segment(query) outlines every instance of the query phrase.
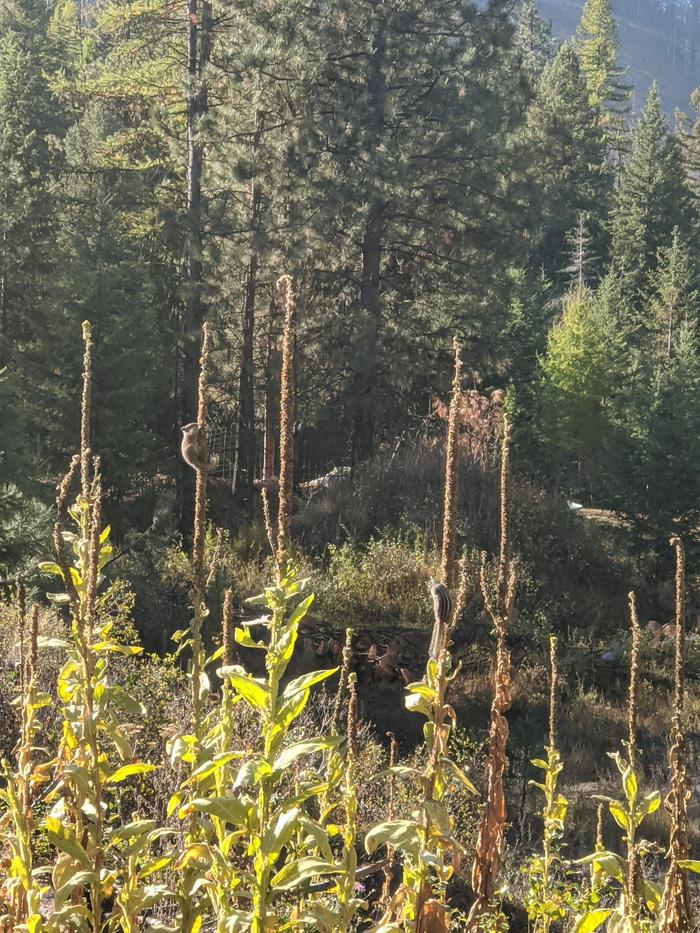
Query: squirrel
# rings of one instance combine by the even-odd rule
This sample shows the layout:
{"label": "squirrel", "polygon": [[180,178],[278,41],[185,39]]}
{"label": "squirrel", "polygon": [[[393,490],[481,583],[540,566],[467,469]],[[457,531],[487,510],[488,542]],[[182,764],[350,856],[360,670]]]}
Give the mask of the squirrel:
{"label": "squirrel", "polygon": [[448,589],[443,583],[430,579],[429,586],[432,597],[435,621],[430,644],[429,653],[431,658],[437,660],[444,646],[443,643],[446,636],[446,627],[452,608],[452,600]]}
{"label": "squirrel", "polygon": [[182,426],[183,437],[181,447],[182,456],[186,463],[195,470],[203,472],[209,472],[215,468],[218,462],[218,458],[209,458],[208,443],[205,433],[196,421]]}

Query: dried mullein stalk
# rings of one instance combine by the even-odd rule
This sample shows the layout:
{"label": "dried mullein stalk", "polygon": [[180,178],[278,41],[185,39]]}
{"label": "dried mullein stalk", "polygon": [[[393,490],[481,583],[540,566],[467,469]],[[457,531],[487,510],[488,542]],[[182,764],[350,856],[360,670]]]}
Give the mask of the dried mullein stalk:
{"label": "dried mullein stalk", "polygon": [[508,500],[510,475],[509,466],[510,429],[508,419],[505,415],[502,438],[500,513],[500,548],[495,600],[491,596],[483,558],[481,572],[482,595],[496,632],[496,661],[494,671],[494,692],[488,741],[487,766],[487,799],[479,831],[472,871],[472,885],[475,897],[467,922],[467,930],[479,929],[482,916],[488,911],[496,890],[496,881],[502,863],[507,812],[503,782],[506,762],[506,748],[508,736],[508,725],[505,715],[511,704],[510,655],[506,645],[506,632],[512,621],[515,602],[516,578],[510,553]]}
{"label": "dried mullein stalk", "polygon": [[285,293],[280,392],[280,460],[277,548],[277,563],[282,565],[289,546],[290,521],[292,508],[293,471],[293,430],[294,408],[293,365],[294,341],[294,328],[296,312],[296,296],[293,282],[290,276],[282,276],[277,285]]}
{"label": "dried mullein stalk", "polygon": [[677,537],[670,540],[676,552],[675,646],[674,663],[674,686],[669,758],[671,777],[671,790],[666,801],[671,820],[668,856],[670,863],[664,882],[664,889],[661,903],[659,928],[662,933],[684,933],[693,927],[687,874],[680,863],[689,858],[688,827],[688,802],[691,796],[687,774],[687,752],[683,720],[684,698],[685,570],[685,556],[682,541]]}

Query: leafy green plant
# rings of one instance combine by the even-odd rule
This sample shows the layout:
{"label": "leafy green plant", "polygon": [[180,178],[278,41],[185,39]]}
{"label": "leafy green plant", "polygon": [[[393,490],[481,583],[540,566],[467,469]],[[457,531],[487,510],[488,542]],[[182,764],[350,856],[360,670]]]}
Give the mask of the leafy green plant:
{"label": "leafy green plant", "polygon": [[[294,793],[288,793],[289,770],[300,766],[306,757],[339,745],[338,736],[318,736],[285,745],[289,730],[308,702],[312,687],[336,673],[337,668],[302,675],[282,687],[282,680],[294,652],[300,625],[313,600],[312,594],[300,599],[306,586],[290,569],[252,603],[264,606],[269,612],[253,623],[235,629],[235,641],[241,646],[262,651],[265,661],[265,678],[254,678],[239,665],[226,665],[218,671],[224,682],[220,709],[210,717],[194,770],[184,789],[173,796],[168,809],[184,820],[196,813],[200,815],[201,838],[189,840],[176,867],[181,871],[195,863],[213,879],[203,883],[216,907],[219,929],[249,929],[255,933],[269,931],[277,911],[287,909],[295,894],[302,894],[312,878],[343,871],[333,860],[326,830],[308,814],[308,805],[328,788],[310,771],[300,772]],[[259,746],[251,750],[232,750],[228,744],[230,718],[237,702],[244,702],[261,718]],[[193,737],[180,736],[171,745],[171,761],[193,764]],[[315,917],[320,929],[329,929],[329,914],[309,902],[304,908],[305,923]],[[291,843],[298,836],[319,855],[296,856]],[[265,631],[268,641],[252,636],[251,627]]]}
{"label": "leafy green plant", "polygon": [[0,836],[11,853],[2,887],[2,901],[8,906],[0,918],[1,923],[11,928],[24,924],[30,933],[38,930],[41,922],[40,909],[42,889],[35,875],[34,822],[31,806],[33,794],[43,780],[41,772],[35,768],[33,756],[40,727],[37,712],[51,703],[51,698],[38,688],[36,681],[38,622],[38,606],[34,606],[30,618],[27,659],[25,664],[24,652],[26,613],[24,590],[20,583],[17,595],[21,648],[19,705],[21,721],[21,731],[16,753],[16,769],[12,770],[8,762],[3,762],[4,787],[0,792],[0,799],[5,805],[5,812],[0,820]]}
{"label": "leafy green plant", "polygon": [[542,811],[542,851],[529,859],[524,869],[528,880],[528,888],[524,900],[525,906],[536,933],[548,933],[553,923],[563,922],[572,898],[571,888],[562,877],[563,865],[561,851],[565,822],[568,810],[568,801],[558,790],[559,777],[563,769],[563,764],[556,742],[557,692],[558,674],[556,656],[557,639],[553,635],[550,639],[550,700],[549,739],[546,751],[547,759],[533,759],[532,764],[543,771],[543,780],[529,782],[542,793],[544,799]]}
{"label": "leafy green plant", "polygon": [[620,892],[615,907],[594,907],[577,918],[575,933],[590,933],[605,923],[609,931],[620,929],[634,931],[645,929],[650,926],[650,920],[659,910],[663,887],[643,875],[643,861],[646,855],[656,850],[655,845],[639,837],[639,830],[645,818],[657,811],[662,803],[659,791],[652,791],[641,797],[635,768],[636,748],[639,643],[640,633],[634,593],[629,593],[631,640],[630,677],[627,709],[628,723],[627,758],[618,752],[609,753],[620,774],[622,794],[620,799],[601,796],[615,822],[624,831],[623,840],[626,850],[626,857],[605,849],[601,849],[578,861],[578,864],[591,864],[595,870],[615,884]]}

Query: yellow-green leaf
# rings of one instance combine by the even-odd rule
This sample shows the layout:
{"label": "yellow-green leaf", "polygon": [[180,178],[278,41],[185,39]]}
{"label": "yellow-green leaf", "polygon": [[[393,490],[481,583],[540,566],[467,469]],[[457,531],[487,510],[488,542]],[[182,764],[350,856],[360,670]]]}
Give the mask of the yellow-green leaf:
{"label": "yellow-green leaf", "polygon": [[140,763],[125,764],[106,779],[106,783],[111,784],[117,784],[132,776],[139,775],[151,772],[155,770],[156,766],[152,764]]}

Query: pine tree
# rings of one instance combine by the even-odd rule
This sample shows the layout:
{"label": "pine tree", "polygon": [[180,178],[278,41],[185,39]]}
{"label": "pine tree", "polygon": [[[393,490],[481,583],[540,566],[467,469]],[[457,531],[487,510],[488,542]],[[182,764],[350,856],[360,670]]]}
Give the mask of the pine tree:
{"label": "pine tree", "polygon": [[70,273],[58,276],[47,304],[42,308],[35,337],[28,345],[23,360],[22,415],[46,479],[59,473],[73,452],[79,414],[80,373],[82,361],[81,322],[90,319],[94,329],[95,352],[92,433],[110,480],[109,494],[118,501],[129,494],[152,492],[155,474],[174,471],[177,444],[175,404],[171,358],[178,333],[168,308],[170,283],[158,238],[135,236],[139,223],[149,224],[153,192],[141,173],[116,169],[102,159],[122,130],[120,118],[109,103],[90,104],[83,118],[66,133],[64,173],[56,194],[63,210],[54,235],[63,266]]}
{"label": "pine tree", "polygon": [[649,365],[629,394],[628,425],[630,445],[621,468],[618,490],[618,504],[636,523],[642,532],[654,541],[662,540],[673,533],[692,536],[700,519],[700,477],[697,466],[700,455],[700,348],[696,321],[685,320],[680,323],[673,339],[671,354],[662,366]]}
{"label": "pine tree", "polygon": [[[251,362],[261,360],[267,322],[274,317],[274,282],[281,271],[294,271],[300,290],[297,396],[300,419],[310,426],[299,442],[313,442],[321,462],[369,457],[379,429],[400,430],[407,409],[422,404],[456,327],[471,334],[484,356],[496,351],[503,323],[491,310],[507,303],[506,265],[524,244],[522,236],[511,236],[517,202],[512,190],[518,175],[510,141],[525,101],[525,81],[513,59],[509,3],[497,0],[486,13],[469,0],[442,0],[429,6],[415,0],[387,6],[368,1],[312,6],[284,1],[261,13],[257,6],[239,7],[221,70],[232,77],[227,103],[217,114],[210,153],[217,190],[228,190],[213,269],[224,338],[244,363],[239,402],[240,441],[250,435],[250,410],[261,421],[260,379],[250,378]],[[410,353],[421,363],[409,369],[394,362]],[[255,459],[241,446],[240,468]],[[231,307],[240,308],[240,323],[231,323]]]}
{"label": "pine tree", "polygon": [[685,161],[688,179],[696,194],[700,188],[700,88],[697,88],[691,96],[690,101],[693,112],[692,116],[681,115],[679,130],[679,137]]}
{"label": "pine tree", "polygon": [[620,107],[629,97],[629,88],[620,83],[625,71],[617,66],[618,46],[617,26],[612,11],[611,0],[586,0],[577,30],[575,42],[588,89],[589,100],[592,106],[600,112],[608,115],[608,119],[614,114],[619,114]]}
{"label": "pine tree", "polygon": [[49,194],[51,179],[58,169],[57,150],[51,139],[60,126],[60,109],[53,99],[44,74],[51,66],[51,48],[47,37],[48,17],[46,4],[39,0],[11,0],[0,7],[0,158],[3,168],[0,182],[0,365],[8,360],[13,342],[26,336],[36,309],[40,303],[50,264],[52,203]]}
{"label": "pine tree", "polygon": [[633,135],[631,155],[621,169],[611,214],[612,262],[623,279],[627,295],[638,306],[644,295],[647,281],[656,268],[660,249],[670,243],[677,225],[681,238],[692,240],[695,221],[695,210],[685,176],[682,156],[676,139],[668,135],[657,87],[652,84],[647,102]]}
{"label": "pine tree", "polygon": [[583,213],[599,241],[611,179],[606,157],[605,142],[596,118],[596,111],[589,102],[585,82],[576,52],[571,45],[564,45],[545,69],[538,85],[536,97],[528,113],[524,136],[526,145],[533,158],[532,170],[538,195],[532,199],[540,213],[535,222],[539,231],[538,240],[534,250],[534,262],[542,263],[550,275],[561,273],[566,264],[567,246],[566,239]]}
{"label": "pine tree", "polygon": [[607,313],[607,309],[590,290],[574,288],[565,298],[561,317],[551,329],[542,363],[541,422],[552,449],[557,452],[565,483],[572,494],[588,497],[601,496],[605,493],[606,452],[612,438],[610,413],[620,386],[620,375],[625,365],[626,355],[618,323]]}
{"label": "pine tree", "polygon": [[683,242],[676,226],[669,246],[660,248],[656,269],[651,286],[649,317],[648,326],[660,356],[670,360],[676,336],[682,323],[698,323],[699,297],[695,287],[696,271],[687,246]]}
{"label": "pine tree", "polygon": [[514,14],[515,21],[517,26],[514,45],[521,58],[523,69],[535,84],[539,79],[545,66],[552,58],[556,51],[556,43],[552,33],[551,24],[543,19],[538,10],[536,0],[520,0]]}
{"label": "pine tree", "polygon": [[[485,12],[468,0],[443,0],[427,5],[417,0],[394,5],[344,0],[305,22],[305,60],[320,63],[303,74],[301,91],[305,104],[294,159],[305,174],[301,186],[308,186],[308,243],[321,270],[331,254],[338,271],[334,304],[343,309],[333,330],[327,330],[329,355],[344,368],[343,400],[355,458],[367,458],[377,437],[378,418],[389,421],[426,391],[423,385],[412,398],[400,397],[412,374],[389,368],[388,343],[396,356],[406,344],[429,347],[436,335],[436,305],[446,309],[447,326],[479,329],[489,316],[457,323],[469,293],[475,306],[491,302],[496,266],[484,261],[486,253],[506,262],[509,245],[519,242],[506,234],[513,222],[508,191],[513,168],[507,129],[516,123],[521,95],[520,76],[505,53],[513,42],[508,3],[494,0]],[[339,362],[337,348],[345,348]]]}
{"label": "pine tree", "polygon": [[569,287],[583,292],[589,285],[595,274],[595,267],[601,258],[595,255],[593,241],[588,229],[588,221],[586,215],[582,212],[579,216],[576,226],[567,236],[567,243],[569,248],[568,257],[569,262],[563,272],[569,279]]}
{"label": "pine tree", "polygon": [[0,477],[25,482],[31,471],[27,462],[26,427],[20,419],[16,400],[23,390],[23,360],[26,349],[34,337],[55,275],[58,259],[55,249],[55,200],[52,195],[52,186],[60,169],[60,136],[63,130],[62,107],[53,97],[46,75],[54,68],[54,51],[48,37],[49,11],[43,0],[9,0],[0,6],[0,213],[0,368],[7,367],[3,392],[11,401],[4,409],[3,431],[6,454],[0,469]]}

